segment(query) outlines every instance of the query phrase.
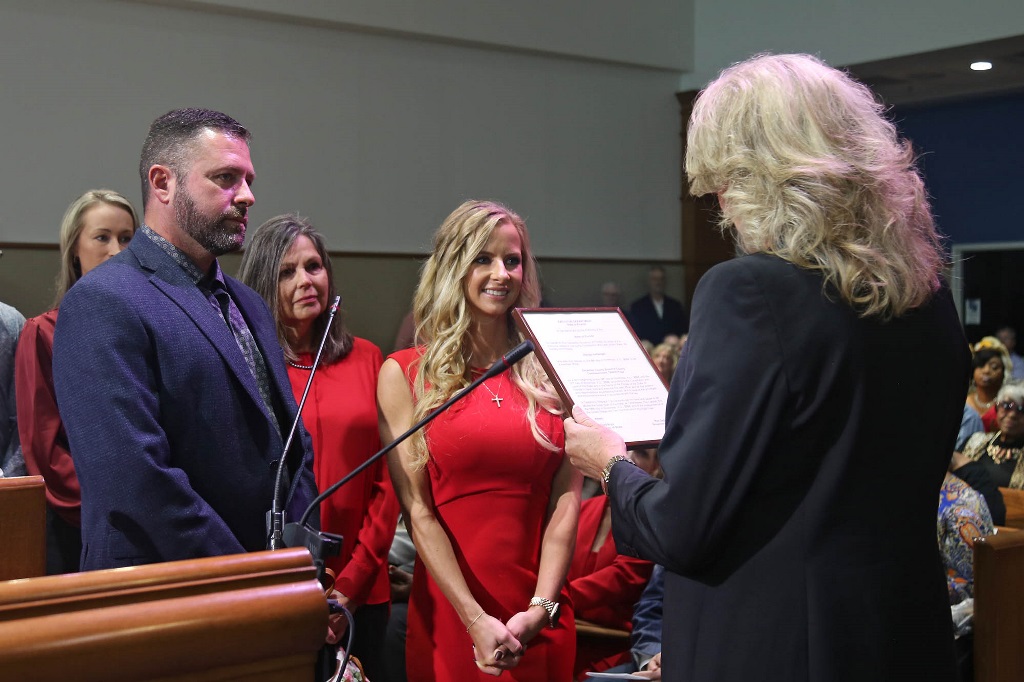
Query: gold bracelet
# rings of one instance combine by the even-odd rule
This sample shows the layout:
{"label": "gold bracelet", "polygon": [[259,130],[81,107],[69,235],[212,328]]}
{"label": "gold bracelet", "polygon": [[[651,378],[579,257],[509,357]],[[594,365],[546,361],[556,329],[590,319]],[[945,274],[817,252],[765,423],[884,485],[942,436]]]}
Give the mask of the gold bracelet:
{"label": "gold bracelet", "polygon": [[480,614],[473,619],[468,626],[467,625],[466,632],[468,633],[472,627],[485,613],[485,611],[481,611]]}

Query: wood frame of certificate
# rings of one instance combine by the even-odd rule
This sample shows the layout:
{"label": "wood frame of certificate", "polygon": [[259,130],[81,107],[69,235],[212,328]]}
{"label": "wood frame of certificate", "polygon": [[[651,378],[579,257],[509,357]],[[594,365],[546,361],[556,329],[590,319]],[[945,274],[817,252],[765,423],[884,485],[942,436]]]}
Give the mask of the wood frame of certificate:
{"label": "wood frame of certificate", "polygon": [[517,327],[535,343],[535,352],[561,399],[568,415],[577,403],[594,421],[611,429],[621,436],[629,448],[656,446],[664,435],[668,383],[661,375],[619,308],[586,307],[582,308],[517,308],[512,313]]}

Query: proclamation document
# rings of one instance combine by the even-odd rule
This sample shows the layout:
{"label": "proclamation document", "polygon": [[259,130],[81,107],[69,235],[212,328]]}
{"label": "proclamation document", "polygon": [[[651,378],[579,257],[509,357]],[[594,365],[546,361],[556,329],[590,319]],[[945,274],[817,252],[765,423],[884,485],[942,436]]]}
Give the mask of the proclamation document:
{"label": "proclamation document", "polygon": [[617,432],[629,447],[656,445],[664,436],[666,404],[668,392],[666,384],[618,308],[556,308],[530,309],[522,308],[514,310],[514,319],[524,334],[534,341],[537,355],[562,399],[568,415],[574,405],[578,405],[595,421]]}

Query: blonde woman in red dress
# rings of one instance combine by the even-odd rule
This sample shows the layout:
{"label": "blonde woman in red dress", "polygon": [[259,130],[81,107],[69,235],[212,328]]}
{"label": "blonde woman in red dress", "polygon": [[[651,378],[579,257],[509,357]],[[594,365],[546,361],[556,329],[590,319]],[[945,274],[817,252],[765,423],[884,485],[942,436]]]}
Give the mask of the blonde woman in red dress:
{"label": "blonde woman in red dress", "polygon": [[[513,680],[562,681],[571,679],[575,645],[574,618],[564,590],[578,522],[581,479],[563,455],[558,401],[536,359],[529,357],[488,381],[390,454],[388,466],[418,554],[409,608],[406,665],[410,682],[484,679],[504,673]],[[425,345],[392,354],[382,367],[378,390],[382,440],[390,441],[473,380],[522,340],[510,318],[513,307],[538,305],[540,287],[524,223],[515,213],[495,202],[468,201],[452,212],[435,235],[433,252],[423,268],[414,303],[417,336]]]}

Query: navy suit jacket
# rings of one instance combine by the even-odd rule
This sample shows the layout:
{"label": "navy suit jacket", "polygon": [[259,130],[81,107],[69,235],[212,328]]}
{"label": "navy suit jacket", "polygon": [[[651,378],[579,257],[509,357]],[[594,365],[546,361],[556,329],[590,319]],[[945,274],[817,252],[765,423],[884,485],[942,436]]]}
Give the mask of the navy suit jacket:
{"label": "navy suit jacket", "polygon": [[620,551],[665,565],[663,677],[668,682],[930,680],[953,680],[956,676],[948,599],[936,539],[936,498],[953,449],[969,375],[969,353],[950,294],[944,288],[922,307],[890,321],[862,317],[824,288],[821,275],[764,254],[741,257],[713,267],[700,281],[694,297],[692,330],[672,381],[660,454],[665,480],[652,479],[635,467],[614,466],[609,486],[614,534]]}
{"label": "navy suit jacket", "polygon": [[636,300],[632,303],[627,317],[637,336],[641,339],[645,339],[657,345],[663,341],[664,337],[670,334],[681,335],[687,333],[689,325],[688,312],[681,302],[666,295],[663,300],[663,316],[658,317],[652,298],[648,295]]}
{"label": "navy suit jacket", "polygon": [[[265,516],[271,505],[276,463],[283,451],[283,437],[269,419],[254,378],[226,322],[180,266],[140,231],[127,249],[77,282],[62,301],[54,342],[54,384],[82,492],[83,570],[264,550],[267,543]],[[248,325],[267,363],[277,421],[287,431],[295,416],[296,408],[270,310],[255,292],[227,276],[226,285]],[[301,437],[295,439],[289,459],[287,518],[295,521],[315,495],[310,437],[300,425]]]}

